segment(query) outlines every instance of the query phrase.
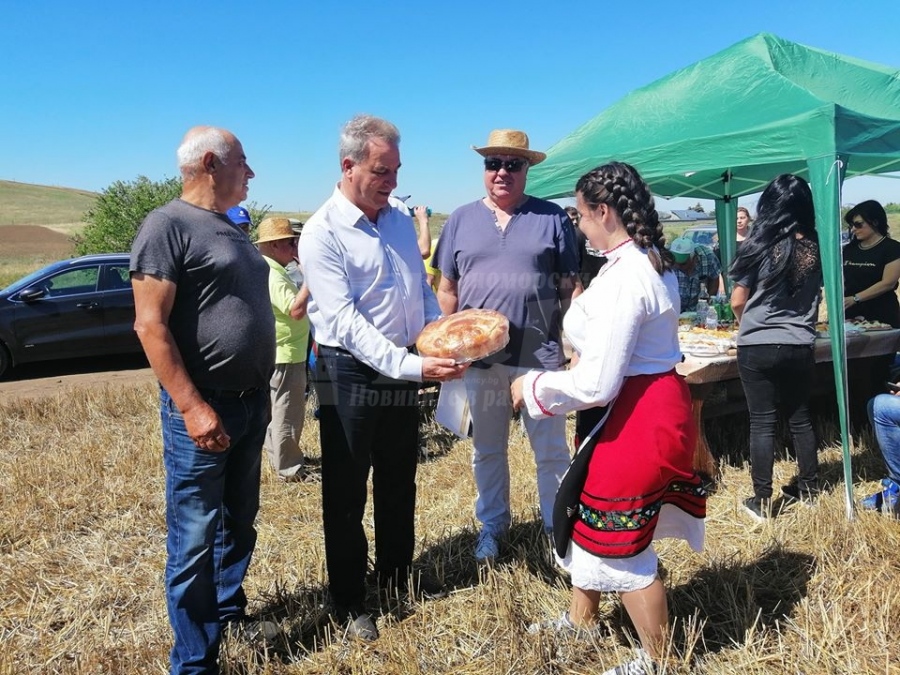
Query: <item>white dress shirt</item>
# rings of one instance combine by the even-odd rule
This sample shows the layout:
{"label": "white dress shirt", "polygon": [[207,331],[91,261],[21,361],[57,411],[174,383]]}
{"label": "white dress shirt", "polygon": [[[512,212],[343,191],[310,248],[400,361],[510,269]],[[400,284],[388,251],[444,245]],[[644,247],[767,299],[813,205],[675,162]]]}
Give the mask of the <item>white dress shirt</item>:
{"label": "white dress shirt", "polygon": [[398,379],[422,381],[422,358],[408,352],[407,347],[413,344],[426,323],[440,318],[441,313],[433,292],[426,282],[424,267],[411,217],[390,205],[379,212],[376,224],[342,194],[338,186],[332,195],[304,225],[298,248],[300,262],[310,294],[308,315],[317,344],[342,348],[383,375]]}
{"label": "white dress shirt", "polygon": [[539,418],[608,404],[617,396],[626,377],[645,374],[663,373],[672,370],[682,357],[677,336],[680,302],[677,280],[671,270],[661,276],[653,269],[646,252],[630,243],[606,254],[609,260],[585,291],[574,300],[564,319],[564,331],[580,358],[572,369],[553,372],[530,371],[523,382],[523,396],[529,415]]}

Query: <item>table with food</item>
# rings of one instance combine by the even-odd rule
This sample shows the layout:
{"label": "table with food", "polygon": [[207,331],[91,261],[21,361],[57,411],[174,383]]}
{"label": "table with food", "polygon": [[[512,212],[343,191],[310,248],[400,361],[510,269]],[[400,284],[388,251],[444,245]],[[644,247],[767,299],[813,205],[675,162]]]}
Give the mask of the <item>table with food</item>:
{"label": "table with food", "polygon": [[[695,385],[739,379],[736,355],[737,326],[732,322],[720,324],[714,329],[692,325],[687,317],[679,327],[679,340],[685,359],[677,368],[689,384]],[[892,329],[890,325],[871,321],[848,321],[843,323],[846,340],[846,351],[848,360],[894,353],[900,348],[900,329]],[[831,344],[828,323],[817,323],[818,336],[815,345],[815,357],[817,363],[832,361]]]}
{"label": "table with food", "polygon": [[[704,418],[746,409],[737,363],[737,325],[732,321],[716,322],[715,327],[706,322],[701,326],[697,325],[696,317],[687,312],[680,317],[679,340],[684,359],[676,368],[690,386],[693,402],[694,417],[699,428],[698,445],[695,451],[695,466],[711,477],[717,474],[716,461],[709,449],[704,426]],[[844,322],[848,370],[854,369],[854,360],[894,353],[900,348],[900,330],[892,329],[890,325],[871,321]],[[818,323],[815,345],[815,357],[817,364],[831,362],[833,358],[828,323]],[[823,375],[822,379],[833,389],[833,378]]]}

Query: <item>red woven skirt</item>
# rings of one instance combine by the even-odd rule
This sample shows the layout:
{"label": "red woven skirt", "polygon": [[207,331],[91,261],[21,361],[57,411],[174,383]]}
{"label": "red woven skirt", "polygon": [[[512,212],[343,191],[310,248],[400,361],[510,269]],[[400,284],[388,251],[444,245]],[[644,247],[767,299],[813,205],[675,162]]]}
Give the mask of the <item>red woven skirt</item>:
{"label": "red woven skirt", "polygon": [[703,519],[706,512],[706,492],[693,467],[693,451],[697,441],[697,429],[692,415],[689,389],[682,377],[672,372],[626,378],[609,418],[599,434],[589,467],[572,536],[573,541],[586,550],[601,557],[618,558],[634,556],[648,547],[653,539],[660,512],[664,505],[672,505],[684,511],[687,516]]}

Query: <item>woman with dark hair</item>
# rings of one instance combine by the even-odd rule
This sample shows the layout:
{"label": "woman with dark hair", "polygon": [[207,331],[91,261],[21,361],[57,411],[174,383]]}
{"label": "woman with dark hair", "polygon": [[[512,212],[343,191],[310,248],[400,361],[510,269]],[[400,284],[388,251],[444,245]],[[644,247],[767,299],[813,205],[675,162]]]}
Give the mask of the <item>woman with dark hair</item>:
{"label": "woman with dark hair", "polygon": [[599,604],[604,592],[618,592],[643,645],[637,659],[605,673],[655,673],[669,628],[665,587],[659,579],[653,541],[665,537],[683,538],[697,551],[703,546],[706,493],[692,464],[697,438],[688,386],[673,368],[682,360],[677,335],[680,300],[672,263],[649,189],[633,166],[615,162],[598,167],[581,177],[575,186],[579,225],[591,245],[608,259],[585,292],[573,301],[563,326],[580,358],[572,369],[554,372],[529,372],[512,383],[514,406],[526,406],[529,415],[539,418],[577,411],[575,446],[593,449],[569,540],[557,545],[558,561],[572,575],[573,593],[569,609],[561,618],[532,626],[529,631],[552,630],[573,634],[588,634],[597,628]]}
{"label": "woman with dark hair", "polygon": [[798,464],[798,477],[782,490],[786,502],[813,499],[819,491],[817,445],[808,408],[815,361],[814,355],[815,327],[821,295],[822,273],[812,194],[806,180],[790,174],[783,174],[774,179],[763,192],[757,205],[757,220],[752,232],[742,245],[729,273],[735,284],[731,298],[731,305],[739,322],[737,362],[750,416],[750,460],[754,495],[744,502],[745,509],[758,521],[771,515],[772,479],[775,448],[775,430],[779,410],[787,416]]}
{"label": "woman with dark hair", "polygon": [[736,236],[737,244],[736,251],[738,250],[745,239],[750,235],[752,220],[748,209],[742,205],[737,208],[736,219]]}
{"label": "woman with dark hair", "polygon": [[844,301],[845,316],[850,319],[860,317],[870,321],[877,321],[889,324],[895,328],[900,327],[900,303],[895,292],[900,280],[900,242],[890,238],[885,210],[880,203],[874,200],[868,200],[858,204],[847,212],[844,218],[852,238],[843,248]]}

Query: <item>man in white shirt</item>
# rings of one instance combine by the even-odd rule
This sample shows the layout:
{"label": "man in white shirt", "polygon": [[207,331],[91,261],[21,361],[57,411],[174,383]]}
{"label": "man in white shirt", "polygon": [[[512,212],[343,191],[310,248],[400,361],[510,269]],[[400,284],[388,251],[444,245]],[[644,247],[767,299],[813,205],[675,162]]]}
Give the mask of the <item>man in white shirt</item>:
{"label": "man in white shirt", "polygon": [[[466,368],[451,360],[417,356],[410,349],[425,324],[441,316],[435,296],[426,283],[423,264],[409,216],[387,202],[396,185],[400,163],[398,130],[391,122],[371,116],[357,116],[345,125],[340,140],[341,180],[331,197],[304,225],[298,253],[311,296],[308,314],[318,351],[314,381],[320,404],[320,439],[322,451],[323,519],[329,590],[339,619],[347,622],[347,634],[361,639],[375,640],[379,632],[364,605],[368,547],[362,521],[366,501],[368,473],[372,469],[376,551],[375,571],[381,586],[405,589],[410,576],[414,544],[415,479],[418,451],[417,385],[424,379],[442,381],[461,377]],[[412,592],[433,597],[442,591],[437,583],[420,575],[414,577]]]}

